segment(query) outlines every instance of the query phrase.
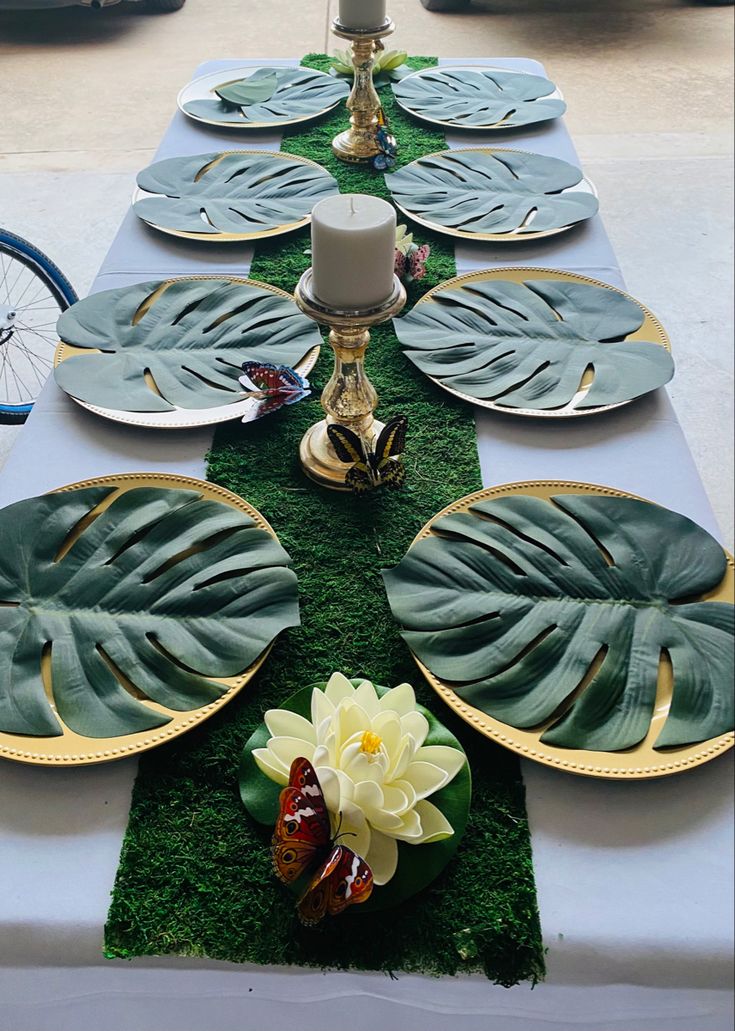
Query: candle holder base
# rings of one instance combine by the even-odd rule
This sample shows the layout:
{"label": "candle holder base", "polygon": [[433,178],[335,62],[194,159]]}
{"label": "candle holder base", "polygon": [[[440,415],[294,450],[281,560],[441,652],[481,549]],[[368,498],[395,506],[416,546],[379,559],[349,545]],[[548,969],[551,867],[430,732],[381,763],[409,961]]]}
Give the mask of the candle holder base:
{"label": "candle holder base", "polygon": [[[300,462],[305,475],[320,486],[335,490],[346,492],[350,490],[345,481],[346,475],[351,467],[351,463],[345,463],[339,460],[329,440],[327,432],[328,420],[324,419],[310,427],[300,442],[299,451]],[[373,420],[370,430],[372,445],[383,428],[383,423]]]}
{"label": "candle holder base", "polygon": [[[348,129],[344,131],[334,138],[332,142],[332,149],[335,156],[343,162],[353,164],[370,164],[377,155],[381,152],[376,141],[375,129],[365,130]],[[377,129],[377,118],[374,125]]]}

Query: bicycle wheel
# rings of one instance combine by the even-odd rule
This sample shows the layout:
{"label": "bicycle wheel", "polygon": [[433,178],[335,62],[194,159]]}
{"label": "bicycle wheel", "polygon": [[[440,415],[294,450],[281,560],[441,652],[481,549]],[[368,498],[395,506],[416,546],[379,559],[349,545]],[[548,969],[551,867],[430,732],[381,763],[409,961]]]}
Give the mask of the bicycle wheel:
{"label": "bicycle wheel", "polygon": [[53,358],[56,345],[55,327],[59,314],[78,299],[73,287],[51,259],[27,241],[0,227],[0,424],[24,422],[53,367]]}

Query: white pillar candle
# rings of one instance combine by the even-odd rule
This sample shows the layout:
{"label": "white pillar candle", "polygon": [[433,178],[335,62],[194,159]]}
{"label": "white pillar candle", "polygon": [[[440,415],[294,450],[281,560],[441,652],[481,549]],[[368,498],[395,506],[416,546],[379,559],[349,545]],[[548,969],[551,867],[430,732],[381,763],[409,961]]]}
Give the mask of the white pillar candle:
{"label": "white pillar candle", "polygon": [[342,310],[368,309],[377,307],[387,300],[392,293],[395,260],[396,210],[385,201],[374,196],[358,194],[342,194],[328,197],[317,203],[312,212],[312,285],[316,296],[326,307]]}
{"label": "white pillar candle", "polygon": [[339,0],[339,20],[342,26],[349,29],[372,29],[383,25],[386,19],[386,0]]}

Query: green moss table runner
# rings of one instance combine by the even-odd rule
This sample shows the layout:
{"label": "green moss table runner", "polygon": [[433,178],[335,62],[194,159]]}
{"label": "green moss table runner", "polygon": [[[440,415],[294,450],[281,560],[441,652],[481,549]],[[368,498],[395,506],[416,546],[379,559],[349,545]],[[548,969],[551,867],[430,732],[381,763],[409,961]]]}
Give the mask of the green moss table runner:
{"label": "green moss table runner", "polygon": [[[218,430],[209,459],[208,478],[242,495],[269,519],[292,558],[299,580],[302,626],[281,636],[259,677],[217,717],[176,744],[153,751],[141,762],[106,931],[106,955],[120,957],[173,953],[244,962],[450,974],[478,970],[506,986],[543,975],[543,959],[523,786],[517,759],[474,734],[439,703],[414,666],[391,617],[379,571],[398,563],[421,525],[449,502],[481,487],[473,410],[440,391],[410,364],[388,324],[374,331],[367,362],[384,418],[403,412],[409,417],[406,488],[363,501],[315,487],[300,473],[298,440],[321,413],[318,397],[332,366],[327,353],[311,377],[314,397],[252,425],[230,424]],[[416,688],[419,701],[441,718],[467,749],[473,773],[473,802],[468,828],[456,858],[427,891],[387,914],[349,914],[308,930],[297,924],[292,896],[272,877],[268,834],[248,817],[239,799],[237,772],[243,745],[261,721],[263,712],[308,683],[326,679],[335,669],[391,686],[408,679]],[[285,134],[282,150],[321,162],[338,180],[341,191],[389,195],[381,174],[337,162],[329,145],[346,118],[342,106],[321,121]],[[249,276],[291,291],[310,262],[308,231],[259,245]],[[442,133],[414,123],[396,106],[389,86],[380,93],[405,163],[446,146]],[[456,274],[453,247],[445,238],[419,234],[433,248],[426,278],[410,287],[409,306],[428,289]],[[312,54],[303,64],[326,70],[326,57]],[[416,68],[432,66],[436,60],[416,58],[409,63]]]}

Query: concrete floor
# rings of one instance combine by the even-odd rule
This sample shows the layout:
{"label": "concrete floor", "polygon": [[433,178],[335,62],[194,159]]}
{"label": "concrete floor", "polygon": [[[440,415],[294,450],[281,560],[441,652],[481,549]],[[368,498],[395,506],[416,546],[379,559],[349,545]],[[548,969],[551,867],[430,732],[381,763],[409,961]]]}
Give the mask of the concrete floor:
{"label": "concrete floor", "polygon": [[[732,228],[732,7],[695,6],[680,0],[476,0],[468,14],[433,14],[415,0],[388,0],[398,30],[391,43],[419,53],[449,56],[530,56],[542,61],[569,103],[567,121],[587,171],[599,187],[603,215],[631,292],[656,312],[671,335],[679,372],[669,389],[728,544],[733,542],[732,483],[733,479]],[[0,223],[36,241],[66,271],[81,295],[87,289],[129,202],[134,173],[148,162],[174,108],[176,94],[199,62],[212,57],[288,57],[335,48],[328,29],[339,0],[188,0],[182,12],[165,16],[148,15],[142,5],[123,4],[97,12],[81,8],[32,13],[0,12],[0,99],[3,129],[0,159]],[[0,431],[0,464],[14,432]]]}

